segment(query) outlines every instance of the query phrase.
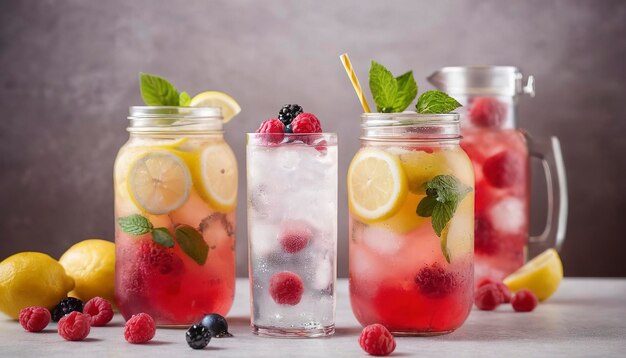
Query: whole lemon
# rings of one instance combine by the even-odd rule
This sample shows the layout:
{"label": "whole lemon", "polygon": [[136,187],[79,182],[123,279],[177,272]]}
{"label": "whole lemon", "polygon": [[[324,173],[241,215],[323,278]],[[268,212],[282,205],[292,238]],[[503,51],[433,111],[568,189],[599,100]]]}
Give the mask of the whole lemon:
{"label": "whole lemon", "polygon": [[89,239],[80,242],[72,246],[63,254],[59,260],[60,264],[64,267],[67,274],[73,278],[75,282],[74,290],[68,295],[79,298],[85,302],[94,297],[98,296],[114,302],[115,260],[115,246],[112,242],[100,239]]}
{"label": "whole lemon", "polygon": [[17,319],[21,309],[31,306],[41,306],[52,310],[74,287],[74,280],[66,274],[65,270],[56,260],[45,254],[37,252],[23,252],[10,256],[0,263],[0,311],[12,318]]}

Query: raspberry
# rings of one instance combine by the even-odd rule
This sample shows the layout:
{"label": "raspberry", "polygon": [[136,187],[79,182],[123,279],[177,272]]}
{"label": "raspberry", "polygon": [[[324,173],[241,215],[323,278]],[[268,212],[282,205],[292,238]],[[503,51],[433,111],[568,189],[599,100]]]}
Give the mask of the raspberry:
{"label": "raspberry", "polygon": [[495,127],[500,126],[506,117],[507,105],[494,98],[488,97],[478,97],[473,100],[469,115],[471,120],[474,125],[482,127]]}
{"label": "raspberry", "polygon": [[270,279],[269,286],[270,294],[276,303],[288,305],[296,305],[300,302],[304,288],[301,278],[295,273],[287,271],[284,271],[273,275]]}
{"label": "raspberry", "polygon": [[94,297],[85,304],[84,307],[83,312],[90,315],[90,320],[91,326],[103,326],[110,322],[113,317],[113,311],[111,303],[105,299],[100,297]]}
{"label": "raspberry", "polygon": [[431,265],[423,267],[419,272],[415,278],[415,282],[419,287],[420,292],[424,295],[433,298],[441,298],[451,293],[456,288],[457,284],[454,274],[443,269],[438,262]]}
{"label": "raspberry", "polygon": [[312,237],[312,232],[308,225],[302,222],[290,222],[283,228],[279,234],[279,242],[284,252],[291,253],[295,253],[300,251],[306,247]]}
{"label": "raspberry", "polygon": [[22,309],[19,314],[19,321],[22,326],[26,331],[33,332],[40,332],[47,326],[51,319],[51,315],[48,309],[41,307],[35,306]]}
{"label": "raspberry", "polygon": [[511,301],[511,293],[509,289],[504,283],[499,281],[495,281],[488,277],[483,277],[479,282],[476,287],[479,288],[488,284],[495,284],[498,288],[499,289],[501,294],[502,294],[502,303],[510,303]]}
{"label": "raspberry", "polygon": [[485,217],[484,217],[479,214],[475,218],[475,238],[474,243],[475,249],[475,253],[478,254],[493,255],[498,249],[497,234],[493,228],[490,221]]}
{"label": "raspberry", "polygon": [[278,120],[282,122],[285,126],[289,126],[292,122],[299,114],[303,113],[303,108],[296,104],[286,104],[280,109],[278,116]]}
{"label": "raspberry", "polygon": [[137,256],[137,260],[142,268],[146,269],[152,273],[159,273],[163,275],[180,274],[184,268],[184,264],[180,258],[174,254],[173,250],[157,244],[150,240],[145,240],[141,242]]}
{"label": "raspberry", "polygon": [[263,122],[257,131],[257,133],[266,133],[270,135],[265,136],[264,139],[267,143],[276,144],[282,142],[284,135],[285,128],[283,123],[281,123],[277,118],[273,118]]}
{"label": "raspberry", "polygon": [[517,312],[529,312],[534,310],[538,304],[538,299],[530,290],[524,289],[517,292],[512,298],[511,302],[513,309]]}
{"label": "raspberry", "polygon": [[58,333],[65,339],[69,341],[80,341],[84,339],[89,335],[90,331],[90,316],[77,311],[72,311],[72,312],[64,316],[59,320],[58,325]]}
{"label": "raspberry", "polygon": [[499,188],[507,188],[512,186],[521,180],[523,161],[514,154],[503,151],[488,158],[484,163],[483,168],[483,172],[488,182],[493,186]]}
{"label": "raspberry", "polygon": [[134,315],[126,322],[124,330],[124,336],[127,341],[135,344],[144,343],[150,341],[154,337],[156,328],[155,327],[155,322],[151,316],[145,313],[140,313],[135,315]]}
{"label": "raspberry", "polygon": [[385,356],[390,354],[395,350],[396,344],[395,340],[392,334],[388,331],[386,327],[380,324],[373,324],[365,327],[362,332],[359,338],[359,344],[363,350],[371,355],[380,356]]}
{"label": "raspberry", "polygon": [[474,297],[474,302],[477,307],[481,310],[486,310],[488,311],[493,310],[499,306],[503,302],[504,298],[496,283],[490,283],[485,285],[484,285],[477,290]]}
{"label": "raspberry", "polygon": [[322,129],[319,121],[316,116],[310,113],[301,113],[295,118],[291,124],[293,133],[321,133]]}

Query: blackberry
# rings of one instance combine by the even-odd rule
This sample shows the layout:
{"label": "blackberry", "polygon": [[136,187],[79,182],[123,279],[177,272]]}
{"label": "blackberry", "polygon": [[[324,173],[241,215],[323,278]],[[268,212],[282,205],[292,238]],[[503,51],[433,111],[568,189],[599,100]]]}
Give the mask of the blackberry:
{"label": "blackberry", "polygon": [[186,340],[189,346],[194,349],[202,349],[208,345],[211,338],[211,334],[207,328],[201,324],[195,324],[188,329],[186,333]]}
{"label": "blackberry", "polygon": [[280,110],[278,114],[278,119],[287,127],[299,114],[303,113],[303,108],[296,104],[285,104]]}
{"label": "blackberry", "polygon": [[212,337],[218,338],[229,337],[233,337],[228,331],[228,324],[225,318],[218,314],[206,314],[203,318],[200,324],[208,329]]}
{"label": "blackberry", "polygon": [[287,133],[293,133],[292,125],[291,123],[287,125],[286,124],[284,132]]}
{"label": "blackberry", "polygon": [[52,315],[52,321],[57,322],[65,315],[75,311],[82,313],[83,311],[83,302],[79,299],[72,297],[68,297],[61,300],[59,304],[55,308]]}

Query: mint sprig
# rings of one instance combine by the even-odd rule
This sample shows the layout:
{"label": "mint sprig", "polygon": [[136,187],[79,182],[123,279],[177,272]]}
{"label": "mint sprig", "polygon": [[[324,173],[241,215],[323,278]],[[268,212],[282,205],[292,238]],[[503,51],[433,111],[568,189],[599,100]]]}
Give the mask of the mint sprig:
{"label": "mint sprig", "polygon": [[209,247],[199,232],[193,227],[186,225],[179,225],[175,231],[176,240],[183,251],[193,260],[200,265],[204,265],[207,259]]}
{"label": "mint sprig", "polygon": [[136,214],[118,218],[118,224],[123,232],[136,236],[152,233],[152,240],[157,244],[166,247],[174,247],[174,240],[169,232],[168,228],[154,228],[153,224],[145,217],[139,214]]}
{"label": "mint sprig", "polygon": [[417,216],[426,217],[432,217],[432,226],[437,236],[441,238],[441,246],[444,256],[449,263],[450,261],[450,254],[447,245],[447,235],[444,230],[454,215],[457,209],[459,204],[468,193],[472,191],[472,188],[465,185],[452,175],[438,175],[425,184],[426,195],[419,203],[416,209]]}
{"label": "mint sprig", "polygon": [[369,84],[372,95],[377,106],[377,111],[383,113],[402,112],[409,106],[416,96],[418,90],[417,85],[414,79],[412,71],[409,71],[397,77],[397,78],[386,68],[381,64],[372,60],[369,75]]}
{"label": "mint sprig", "polygon": [[416,108],[417,113],[424,114],[443,114],[448,113],[462,105],[459,102],[444,92],[432,90],[421,94],[417,101]]}
{"label": "mint sprig", "polygon": [[145,104],[151,106],[188,106],[190,102],[189,94],[185,92],[179,93],[175,86],[167,80],[159,76],[144,73],[140,73],[140,91]]}

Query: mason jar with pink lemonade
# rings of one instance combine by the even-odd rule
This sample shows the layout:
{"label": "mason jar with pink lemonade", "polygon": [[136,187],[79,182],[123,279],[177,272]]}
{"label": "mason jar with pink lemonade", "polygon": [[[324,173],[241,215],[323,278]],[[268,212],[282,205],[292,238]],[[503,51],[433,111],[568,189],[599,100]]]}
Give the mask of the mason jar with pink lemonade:
{"label": "mason jar with pink lemonade", "polygon": [[[447,92],[465,107],[460,111],[463,137],[460,144],[472,160],[476,176],[475,269],[477,282],[484,278],[499,281],[518,269],[530,258],[548,248],[561,246],[564,238],[567,213],[567,193],[564,168],[559,142],[556,137],[545,138],[530,135],[518,127],[517,106],[519,95],[526,93],[534,96],[534,77],[529,75],[527,85],[522,84],[523,77],[518,68],[509,66],[467,66],[463,67],[445,67],[432,74],[429,79],[436,87]],[[530,235],[530,210],[531,186],[530,161],[533,157],[540,160],[545,172],[548,191],[546,228],[539,236]]]}

